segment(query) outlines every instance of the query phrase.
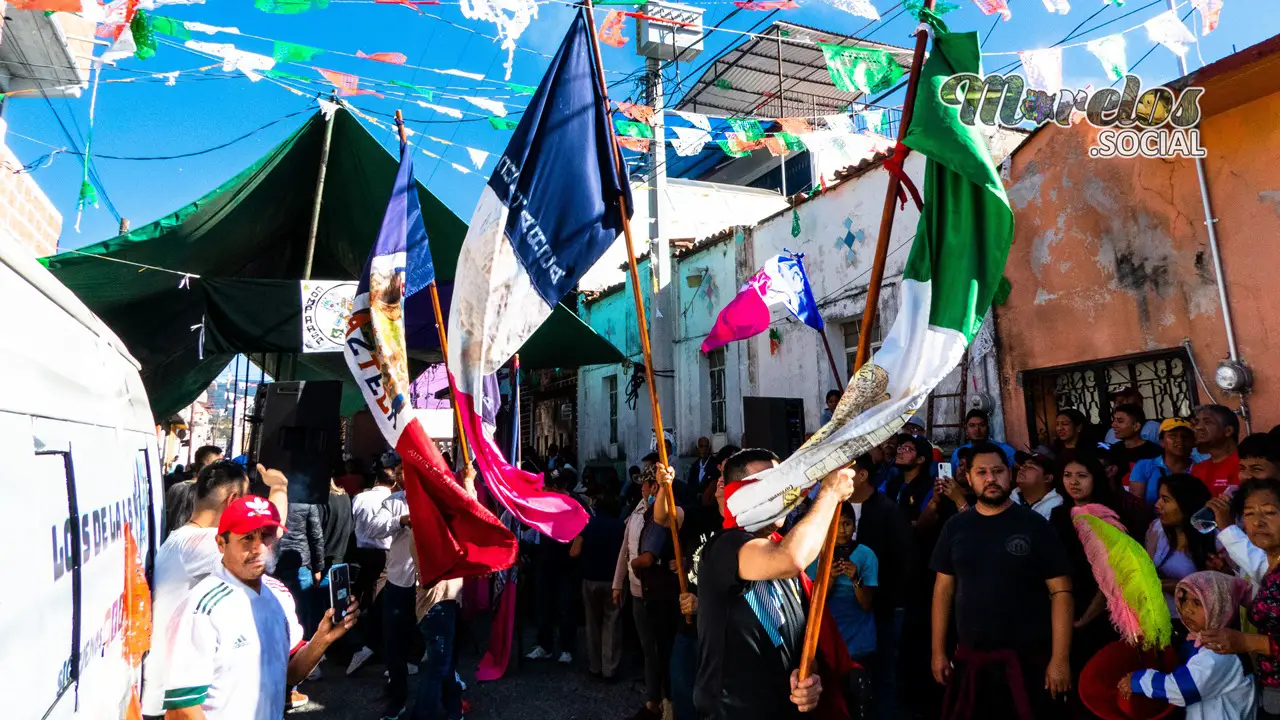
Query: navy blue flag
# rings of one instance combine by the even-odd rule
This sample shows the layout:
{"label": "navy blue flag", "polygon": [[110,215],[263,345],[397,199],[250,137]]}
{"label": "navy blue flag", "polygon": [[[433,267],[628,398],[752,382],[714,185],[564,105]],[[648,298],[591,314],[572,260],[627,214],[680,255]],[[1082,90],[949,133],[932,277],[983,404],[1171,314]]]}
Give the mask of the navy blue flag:
{"label": "navy blue flag", "polygon": [[623,231],[623,202],[630,212],[629,188],[619,176],[613,137],[584,8],[577,14],[480,197],[459,256],[450,312],[448,367],[455,380],[463,426],[475,445],[477,463],[493,496],[521,522],[562,543],[575,538],[588,518],[579,504],[543,489],[541,477],[515,469],[483,431],[483,378],[492,375],[513,356]]}
{"label": "navy blue flag", "polygon": [[379,235],[360,279],[357,292],[366,292],[369,287],[369,271],[374,257],[393,257],[404,252],[404,259],[399,265],[404,277],[403,298],[406,300],[435,281],[433,261],[422,216],[412,160],[412,148],[402,142],[400,162]]}
{"label": "navy blue flag", "polygon": [[613,144],[584,9],[577,15],[487,184],[508,209],[505,233],[536,290],[552,308],[623,232],[619,196],[625,194],[629,213],[631,204],[630,185],[619,184]]}

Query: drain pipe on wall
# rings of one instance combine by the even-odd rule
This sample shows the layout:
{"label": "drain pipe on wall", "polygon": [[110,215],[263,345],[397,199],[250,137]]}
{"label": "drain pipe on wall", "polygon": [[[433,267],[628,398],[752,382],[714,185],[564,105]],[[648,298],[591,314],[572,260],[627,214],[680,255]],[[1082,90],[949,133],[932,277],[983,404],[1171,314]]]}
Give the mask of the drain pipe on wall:
{"label": "drain pipe on wall", "polygon": [[[1217,221],[1212,209],[1203,157],[1196,157],[1194,160],[1205,219],[1209,245],[1228,347],[1230,366],[1220,365],[1215,376],[1216,383],[1225,391],[1232,392],[1230,385],[1223,382],[1224,370],[1240,384],[1238,392],[1240,404],[1239,413],[1245,424],[1246,432],[1252,432],[1247,396],[1252,381],[1251,374],[1240,359],[1234,332],[1234,327],[1227,295],[1226,284],[1215,226]],[[1181,77],[1188,76],[1187,62],[1184,55],[1177,55]],[[1177,11],[1176,0],[1168,0],[1170,11]]]}

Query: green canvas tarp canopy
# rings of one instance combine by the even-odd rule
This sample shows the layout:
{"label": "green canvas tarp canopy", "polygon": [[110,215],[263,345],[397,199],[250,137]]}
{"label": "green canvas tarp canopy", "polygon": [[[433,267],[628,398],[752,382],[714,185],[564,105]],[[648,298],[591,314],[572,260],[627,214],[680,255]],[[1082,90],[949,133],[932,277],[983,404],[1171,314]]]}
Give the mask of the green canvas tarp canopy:
{"label": "green canvas tarp canopy", "polygon": [[[47,267],[120,336],[140,363],[155,418],[165,418],[194,401],[237,352],[291,352],[288,334],[280,329],[291,322],[285,297],[298,304],[297,282],[302,278],[326,122],[319,112],[267,154],[205,196],[156,221],[109,240],[41,260]],[[311,278],[327,280],[357,280],[378,233],[399,162],[351,114],[339,109],[334,116]],[[521,350],[522,368],[565,368],[623,361],[624,355],[562,304]],[[467,225],[419,182],[418,191],[442,302],[448,302]],[[301,380],[345,380],[344,412],[359,408],[359,393],[340,353],[298,353],[293,376]],[[406,308],[410,355],[421,364],[441,360],[432,317]],[[201,337],[211,299],[216,303],[216,339],[201,356]]]}

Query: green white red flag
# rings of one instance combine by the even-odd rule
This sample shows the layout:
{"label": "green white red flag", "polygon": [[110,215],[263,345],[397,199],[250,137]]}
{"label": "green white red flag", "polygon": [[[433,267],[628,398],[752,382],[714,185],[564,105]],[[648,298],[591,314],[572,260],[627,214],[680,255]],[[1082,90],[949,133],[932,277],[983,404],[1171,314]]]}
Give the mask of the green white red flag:
{"label": "green white red flag", "polygon": [[902,427],[907,415],[923,405],[930,391],[953,370],[977,332],[1000,282],[1013,235],[1014,219],[998,171],[978,130],[959,121],[958,108],[942,104],[938,90],[948,77],[960,73],[981,73],[977,33],[950,33],[936,17],[933,49],[922,69],[914,116],[904,143],[927,157],[924,185],[924,208],[904,272],[900,309],[887,338],[873,360],[859,369],[845,391],[831,421],[781,465],[759,474],[729,497],[728,510],[739,526],[753,531],[781,519],[799,504],[809,488],[829,472],[848,465]]}

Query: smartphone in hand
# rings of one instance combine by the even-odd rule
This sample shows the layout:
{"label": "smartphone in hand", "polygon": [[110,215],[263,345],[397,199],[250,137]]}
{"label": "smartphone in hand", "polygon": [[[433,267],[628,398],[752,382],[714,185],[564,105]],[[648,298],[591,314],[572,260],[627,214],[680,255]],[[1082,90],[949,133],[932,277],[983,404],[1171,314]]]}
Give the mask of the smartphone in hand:
{"label": "smartphone in hand", "polygon": [[334,611],[334,622],[340,622],[345,616],[354,599],[351,593],[351,582],[349,566],[344,563],[336,565],[329,569],[328,576],[331,605]]}
{"label": "smartphone in hand", "polygon": [[952,471],[950,463],[944,462],[937,464],[937,476],[940,480],[942,478],[953,479]]}

